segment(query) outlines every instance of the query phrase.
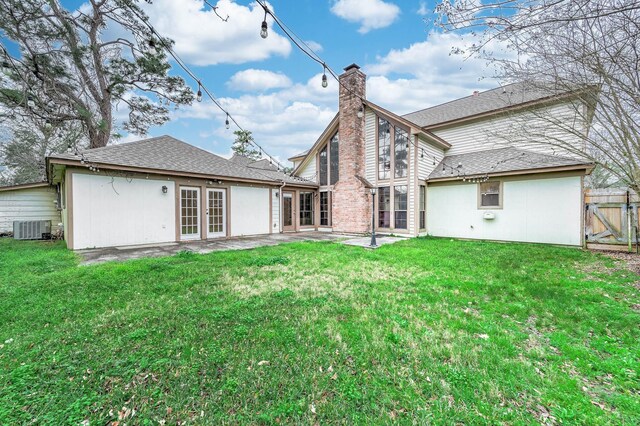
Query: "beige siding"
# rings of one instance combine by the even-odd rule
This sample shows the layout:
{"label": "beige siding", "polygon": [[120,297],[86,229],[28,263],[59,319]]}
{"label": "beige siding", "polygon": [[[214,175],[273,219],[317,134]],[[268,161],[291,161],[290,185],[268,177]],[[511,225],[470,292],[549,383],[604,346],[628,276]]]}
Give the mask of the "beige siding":
{"label": "beige siding", "polygon": [[[441,149],[433,146],[422,139],[419,139],[418,166],[418,180],[425,180],[433,171],[440,162],[444,156],[444,151]],[[421,155],[424,151],[424,156]]]}
{"label": "beige siding", "polygon": [[581,132],[585,131],[584,126],[579,118],[583,114],[578,114],[574,106],[567,103],[531,111],[527,111],[450,127],[439,130],[433,130],[435,134],[450,143],[452,147],[447,151],[447,155],[451,155],[507,147],[526,149],[548,154],[554,154],[569,155],[570,153],[557,147],[553,148],[551,144],[557,145],[560,140],[582,151],[584,142],[576,135],[571,133],[569,129],[576,128]]}
{"label": "beige siding", "polygon": [[376,124],[377,116],[371,109],[367,109],[365,116],[365,178],[372,183],[376,181],[376,168],[377,164],[376,151]]}
{"label": "beige siding", "polygon": [[13,232],[13,221],[46,220],[50,220],[52,227],[52,233],[58,232],[61,221],[60,211],[56,208],[56,191],[54,187],[39,187],[35,188],[26,188],[0,192],[0,233]]}
{"label": "beige siding", "polygon": [[317,182],[316,163],[316,159],[315,155],[308,160],[306,165],[297,173],[297,175],[308,180],[315,182]]}

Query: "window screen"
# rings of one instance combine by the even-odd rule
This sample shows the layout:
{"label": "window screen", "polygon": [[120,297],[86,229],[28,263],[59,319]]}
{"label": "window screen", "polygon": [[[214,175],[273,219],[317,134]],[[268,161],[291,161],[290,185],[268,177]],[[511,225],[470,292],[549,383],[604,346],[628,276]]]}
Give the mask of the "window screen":
{"label": "window screen", "polygon": [[394,186],[394,216],[395,220],[394,227],[397,229],[407,229],[407,188],[406,184],[401,186]]}
{"label": "window screen", "polygon": [[500,207],[500,182],[485,182],[480,184],[480,207]]}
{"label": "window screen", "polygon": [[309,192],[301,192],[300,195],[300,225],[302,226],[313,225],[313,193]]}

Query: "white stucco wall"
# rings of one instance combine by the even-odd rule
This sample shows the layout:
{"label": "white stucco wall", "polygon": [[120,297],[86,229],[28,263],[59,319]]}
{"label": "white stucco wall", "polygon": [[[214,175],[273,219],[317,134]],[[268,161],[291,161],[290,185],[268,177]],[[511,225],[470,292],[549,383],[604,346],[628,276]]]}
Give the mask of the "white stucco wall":
{"label": "white stucco wall", "polygon": [[[569,177],[541,178],[525,180],[503,179],[503,208],[490,210],[478,209],[478,184],[463,183],[428,185],[427,193],[427,229],[429,234],[434,236],[511,241],[561,244],[566,245],[580,245],[582,232],[581,218],[582,212],[582,190],[581,179],[578,175]],[[495,219],[491,220],[482,219],[486,212],[495,213]]]}
{"label": "white stucco wall", "polygon": [[51,220],[52,233],[56,233],[61,222],[61,215],[55,204],[56,198],[56,188],[48,186],[47,187],[25,188],[21,188],[5,191],[0,191],[0,233],[4,233],[13,232],[13,221]]}
{"label": "white stucco wall", "polygon": [[[74,249],[147,244],[175,241],[175,186],[174,181],[137,179],[129,179],[99,175],[73,173],[72,178],[73,206],[73,237]],[[167,186],[168,193],[162,194],[162,186]]]}
{"label": "white stucco wall", "polygon": [[231,205],[231,235],[235,236],[265,234],[269,233],[271,222],[269,215],[270,198],[268,188],[238,186],[232,186],[230,199]]}

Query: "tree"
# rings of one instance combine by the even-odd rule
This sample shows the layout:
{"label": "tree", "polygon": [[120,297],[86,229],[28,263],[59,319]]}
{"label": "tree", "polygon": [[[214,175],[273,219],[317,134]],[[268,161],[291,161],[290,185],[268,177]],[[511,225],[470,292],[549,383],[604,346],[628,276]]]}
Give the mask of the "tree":
{"label": "tree", "polygon": [[[64,125],[81,126],[91,148],[106,146],[114,133],[114,108],[124,105],[128,110],[128,118],[123,124],[124,129],[135,134],[145,134],[150,125],[160,125],[169,120],[169,107],[192,103],[193,94],[182,78],[168,74],[171,67],[163,47],[173,45],[171,40],[157,37],[146,23],[146,16],[135,0],[91,0],[75,11],[69,11],[62,7],[58,0],[0,0],[0,28],[2,71],[0,75],[0,103],[4,108],[0,113],[9,119],[47,122],[54,127]],[[7,40],[17,46],[17,52],[4,46]]]}
{"label": "tree", "polygon": [[261,152],[252,148],[254,139],[253,138],[251,131],[239,130],[233,132],[237,136],[232,146],[232,150],[235,154],[256,160],[261,159]]}
{"label": "tree", "polygon": [[46,175],[45,158],[51,154],[64,152],[68,150],[70,146],[76,146],[82,137],[82,129],[77,126],[73,128],[54,128],[48,123],[38,123],[20,124],[14,123],[17,125],[12,132],[4,134],[0,143],[0,169],[4,169],[6,173],[1,180],[3,185],[19,184],[46,181]]}
{"label": "tree", "polygon": [[[539,109],[534,113],[547,125],[538,127],[515,126],[510,138],[538,139],[543,143],[593,162],[619,179],[620,183],[638,191],[640,187],[640,78],[637,70],[640,59],[640,3],[630,0],[611,1],[566,0],[544,1],[518,0],[479,2],[471,0],[453,2],[441,2],[436,9],[441,26],[448,31],[459,31],[476,36],[476,42],[463,54],[479,55],[491,61],[499,70],[499,77],[506,81],[524,81],[534,90],[548,90],[555,93],[572,92],[577,94],[574,106],[575,117],[589,125],[589,129],[578,128],[563,117],[554,116],[551,109]],[[515,57],[499,57],[486,48],[493,41],[501,42],[516,53]],[[573,143],[577,138],[581,141],[579,149],[565,138],[549,136],[549,126],[570,134]]]}

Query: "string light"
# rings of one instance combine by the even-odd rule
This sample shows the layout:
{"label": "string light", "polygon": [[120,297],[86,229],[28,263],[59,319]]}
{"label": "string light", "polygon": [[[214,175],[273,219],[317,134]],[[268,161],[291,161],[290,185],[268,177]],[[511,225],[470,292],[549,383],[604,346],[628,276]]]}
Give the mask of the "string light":
{"label": "string light", "polygon": [[322,86],[323,88],[327,88],[328,84],[328,81],[326,73],[326,66],[324,66],[322,80]]}
{"label": "string light", "polygon": [[226,117],[225,124],[225,128],[228,130],[230,127],[229,116],[228,112]]}
{"label": "string light", "polygon": [[200,83],[198,83],[198,89],[197,93],[196,98],[198,102],[202,102],[202,87]]}
{"label": "string light", "polygon": [[[165,50],[175,61],[194,81],[198,83],[198,93],[196,96],[206,94],[211,101],[224,113],[226,114],[225,127],[227,126],[227,121],[232,122],[240,131],[245,131],[236,120],[220,103],[201,81],[197,76],[186,64],[178,54],[174,51],[170,45],[167,45],[162,37],[153,26],[149,23],[147,19],[143,16],[134,8],[130,6],[129,10],[155,35],[155,39],[159,42],[159,47]],[[269,154],[255,141],[249,142],[267,156],[284,171],[285,167],[281,165],[279,161]],[[265,10],[265,19],[263,23],[264,36],[262,33],[264,39],[268,35],[266,22],[267,10],[266,6],[260,2],[258,2]],[[224,22],[228,19],[220,17]],[[214,12],[216,11],[214,7]]]}
{"label": "string light", "polygon": [[268,36],[268,26],[266,21],[267,15],[267,10],[265,6],[262,7],[265,9],[265,15],[262,23],[261,26],[260,36],[264,39],[266,39]]}

